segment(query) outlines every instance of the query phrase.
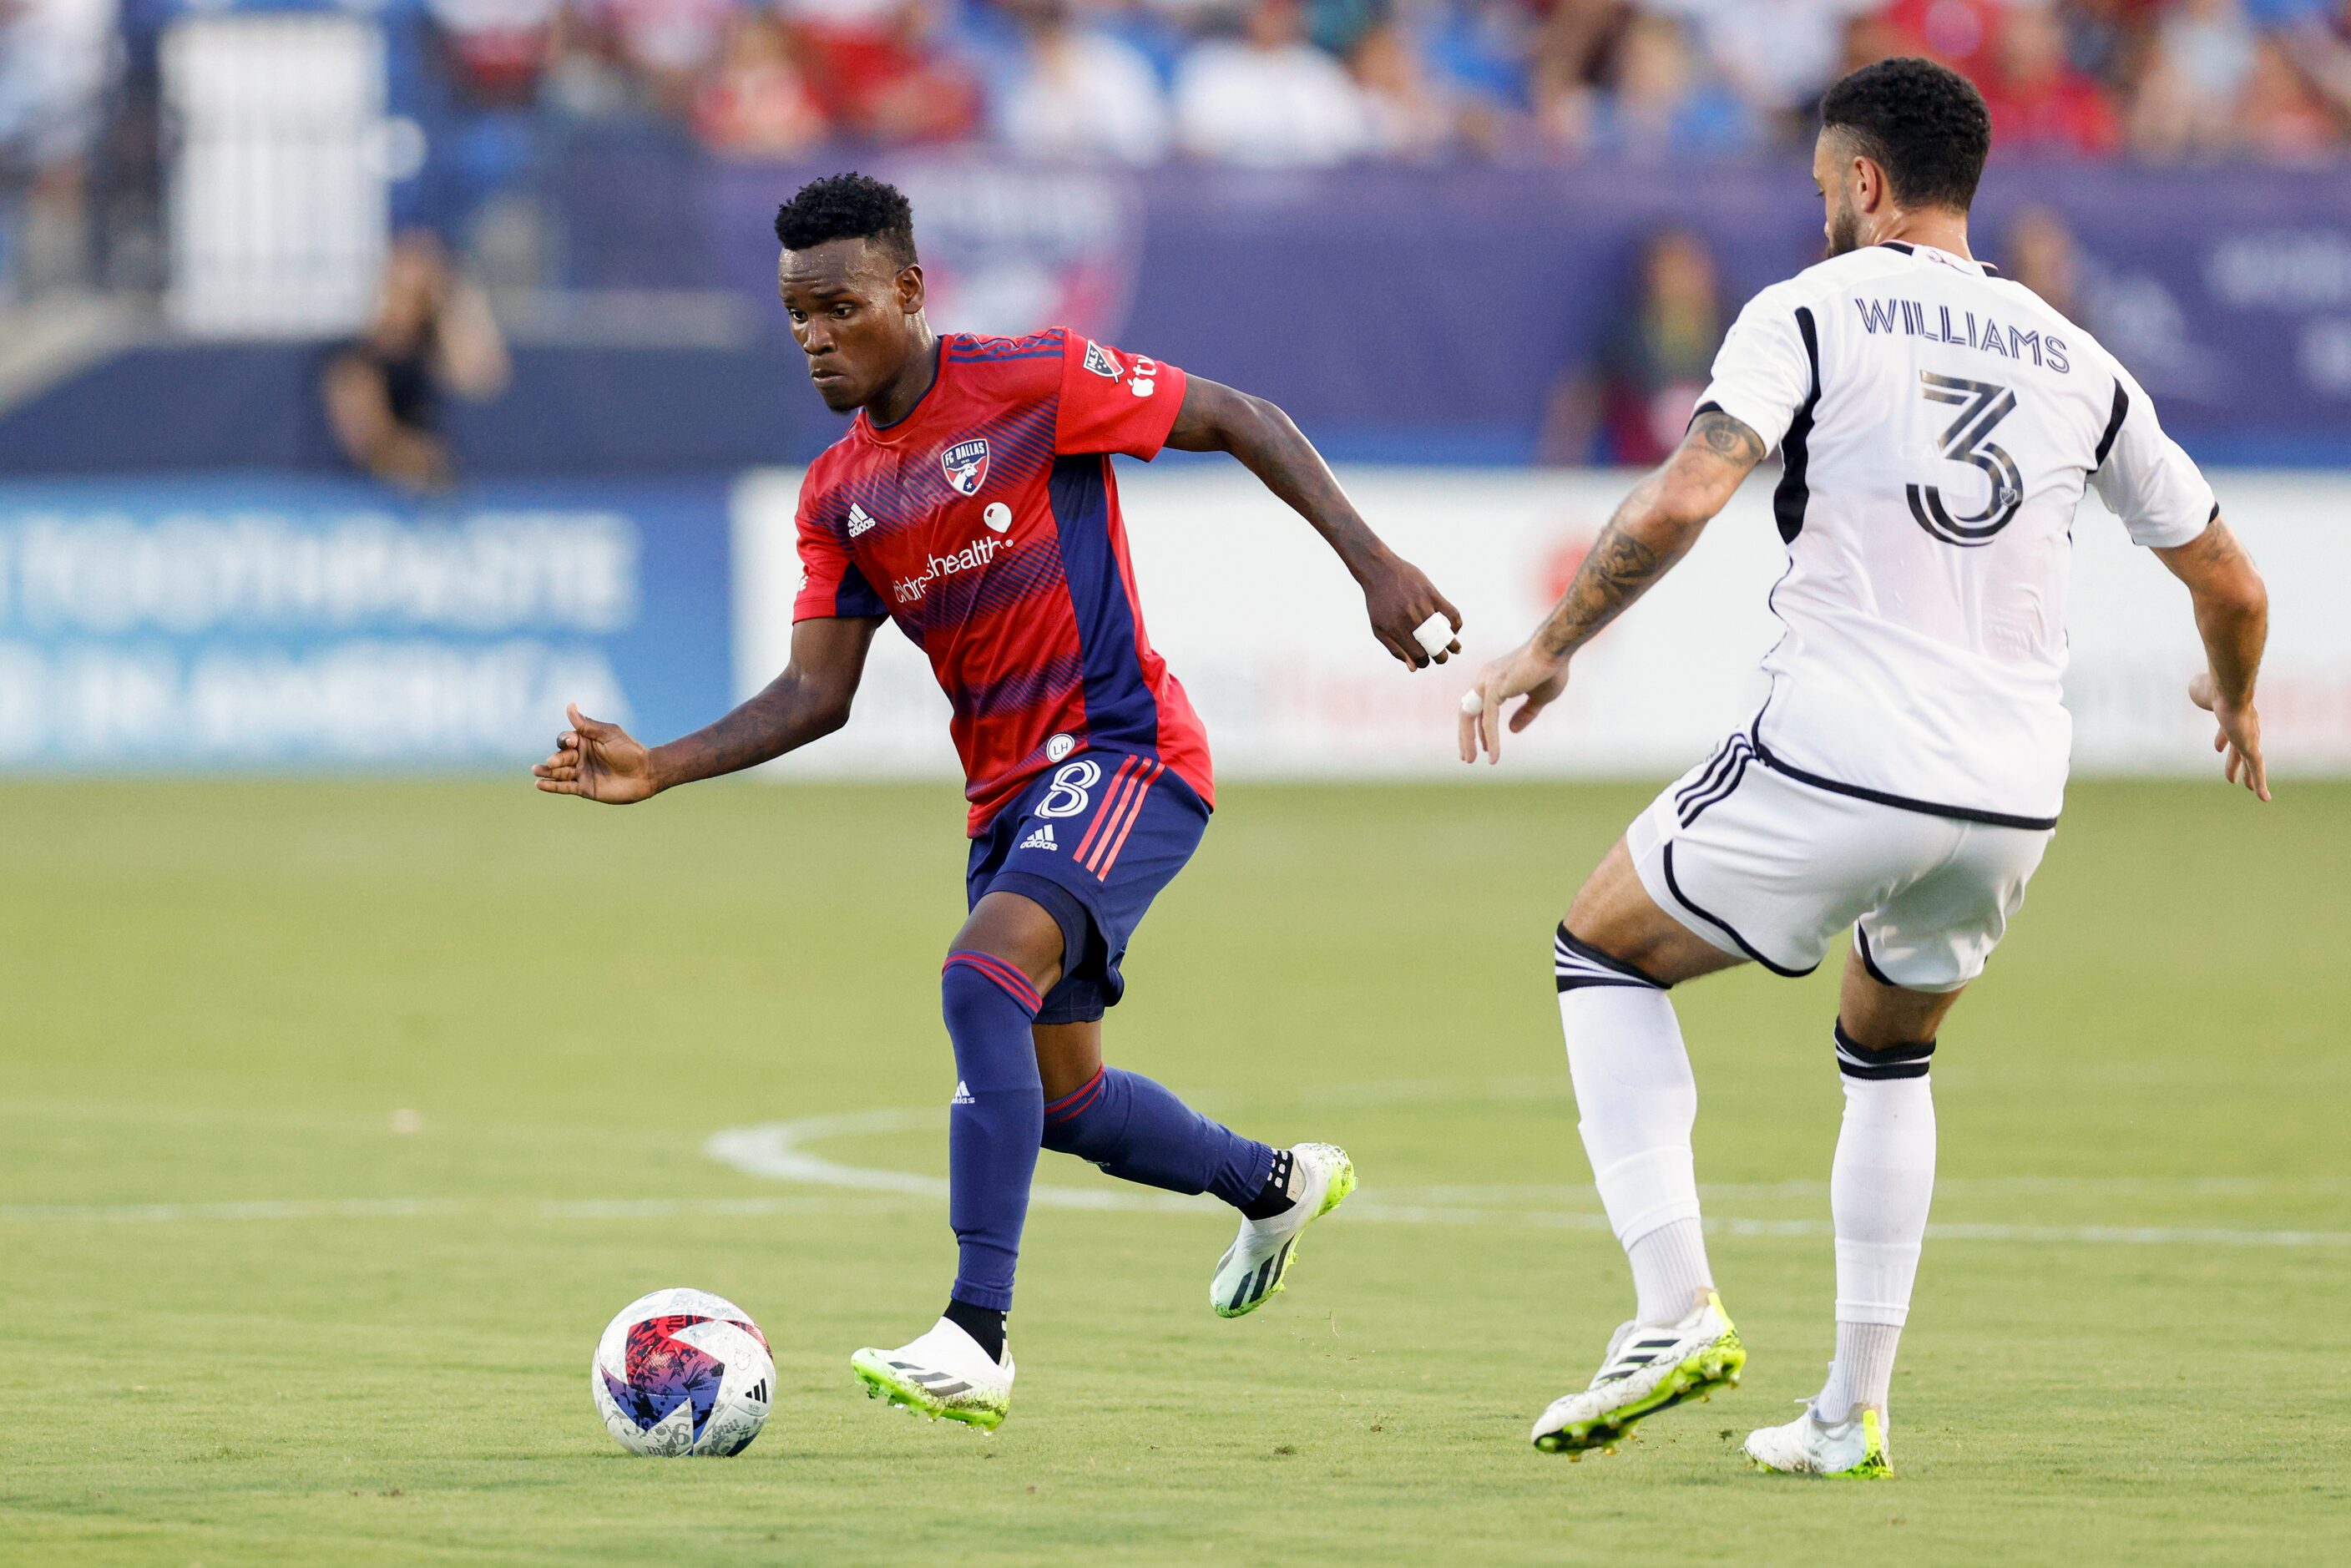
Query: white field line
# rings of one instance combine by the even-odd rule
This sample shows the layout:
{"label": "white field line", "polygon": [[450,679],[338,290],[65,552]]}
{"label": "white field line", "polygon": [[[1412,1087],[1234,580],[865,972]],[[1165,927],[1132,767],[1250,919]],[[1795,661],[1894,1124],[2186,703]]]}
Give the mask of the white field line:
{"label": "white field line", "polygon": [[[847,1165],[811,1152],[805,1145],[820,1138],[903,1134],[938,1125],[942,1112],[895,1110],[807,1118],[721,1131],[705,1142],[705,1153],[722,1165],[761,1177],[858,1191],[884,1191],[945,1204],[948,1183],[942,1177]],[[2173,1227],[2066,1226],[1945,1223],[1929,1225],[1928,1235],[1936,1239],[2059,1243],[2313,1247],[2351,1246],[2351,1232]],[[1436,1202],[1401,1203],[1362,1192],[1341,1214],[1360,1222],[1454,1225],[1515,1223],[1546,1228],[1607,1231],[1608,1220],[1597,1212],[1446,1200],[1447,1195],[1540,1194],[1566,1197],[1573,1188],[1405,1188],[1406,1193]],[[1214,1200],[1124,1189],[1061,1187],[1040,1182],[1031,1189],[1031,1207],[1111,1210],[1160,1210],[1210,1206]],[[1816,1238],[1834,1235],[1829,1220],[1815,1218],[1774,1219],[1709,1217],[1705,1224],[1711,1232],[1743,1238]],[[2086,1178],[2078,1189],[2073,1178],[1991,1178],[1983,1190],[2007,1193],[2105,1190],[2099,1178]],[[1825,1197],[1824,1183],[1737,1184],[1716,1189],[1719,1196]],[[2137,1193],[2243,1193],[2245,1186],[2228,1178],[2186,1178],[2179,1182],[2122,1189]]]}
{"label": "white field line", "polygon": [[167,1202],[111,1205],[0,1205],[0,1224],[231,1222],[472,1217],[508,1214],[553,1220],[589,1220],[704,1217],[754,1217],[837,1212],[846,1206],[868,1210],[930,1206],[881,1196],[809,1195],[731,1197],[506,1200],[465,1197]]}
{"label": "white field line", "polygon": [[[275,1200],[94,1205],[0,1205],[0,1224],[234,1222],[432,1218],[499,1211],[553,1220],[775,1216],[861,1208],[935,1207],[946,1201],[946,1180],[917,1173],[849,1165],[814,1153],[805,1145],[820,1139],[899,1135],[935,1128],[945,1118],[941,1110],[890,1109],[809,1118],[724,1130],[707,1139],[704,1152],[719,1164],[762,1178],[830,1189],[826,1193],[783,1197],[562,1200],[439,1198]],[[1502,1224],[1604,1233],[1610,1229],[1604,1214],[1567,1205],[1592,1201],[1583,1187],[1547,1185],[1426,1186],[1360,1193],[1341,1214],[1354,1222],[1453,1226]],[[2351,1231],[2186,1227],[1942,1222],[1928,1226],[1930,1239],[1999,1242],[2322,1248],[2351,1247]],[[2347,1185],[2325,1178],[2273,1181],[2229,1177],[2046,1177],[1954,1178],[1938,1184],[1945,1194],[2172,1197],[2333,1192]],[[1061,1186],[1040,1182],[1031,1189],[1032,1207],[1093,1211],[1216,1210],[1214,1199],[1124,1188]],[[1710,1233],[1750,1239],[1818,1239],[1834,1234],[1825,1218],[1764,1218],[1717,1216],[1705,1221]],[[1701,1190],[1716,1198],[1821,1198],[1824,1182],[1716,1184]]]}

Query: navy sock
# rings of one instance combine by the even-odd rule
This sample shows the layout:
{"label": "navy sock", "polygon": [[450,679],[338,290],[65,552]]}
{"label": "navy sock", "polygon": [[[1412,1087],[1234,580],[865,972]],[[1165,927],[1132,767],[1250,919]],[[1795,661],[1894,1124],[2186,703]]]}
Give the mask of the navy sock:
{"label": "navy sock", "polygon": [[990,955],[958,950],[949,955],[942,975],[943,1010],[955,1053],[958,1081],[950,1113],[950,1220],[959,1244],[959,1264],[952,1297],[969,1305],[1004,1312],[1011,1305],[1017,1256],[1041,1134],[1042,1097],[1031,1027],[1040,1001],[1032,985],[1013,966]]}
{"label": "navy sock", "polygon": [[1207,1192],[1238,1208],[1260,1200],[1276,1160],[1270,1146],[1240,1135],[1195,1112],[1158,1083],[1132,1072],[1104,1067],[1086,1085],[1045,1107],[1043,1147],[1088,1160],[1116,1177],[1188,1195]]}

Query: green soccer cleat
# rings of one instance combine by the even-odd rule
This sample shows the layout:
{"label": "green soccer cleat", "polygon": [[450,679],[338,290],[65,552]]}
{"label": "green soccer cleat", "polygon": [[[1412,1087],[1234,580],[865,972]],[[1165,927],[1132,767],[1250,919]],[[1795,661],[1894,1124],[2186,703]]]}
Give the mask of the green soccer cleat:
{"label": "green soccer cleat", "polygon": [[1747,1437],[1743,1449],[1755,1468],[1776,1472],[1855,1479],[1892,1479],[1886,1424],[1876,1409],[1863,1407],[1838,1424],[1821,1422],[1808,1399],[1803,1414],[1783,1426],[1757,1429]]}
{"label": "green soccer cleat", "polygon": [[1709,1291],[1705,1304],[1678,1323],[1662,1326],[1626,1322],[1613,1336],[1601,1368],[1587,1389],[1555,1400],[1534,1425],[1531,1440],[1541,1452],[1567,1454],[1573,1461],[1594,1448],[1611,1452],[1639,1421],[1693,1397],[1707,1398],[1716,1389],[1738,1385],[1747,1356],[1737,1330],[1724,1312],[1719,1296]]}
{"label": "green soccer cleat", "polygon": [[985,1431],[996,1429],[1007,1416],[1015,1368],[1008,1347],[1000,1365],[958,1325],[943,1318],[932,1330],[897,1350],[860,1349],[852,1356],[852,1371],[864,1383],[869,1398],[884,1398],[913,1412],[966,1424]]}
{"label": "green soccer cleat", "polygon": [[1293,1147],[1290,1186],[1292,1206],[1280,1214],[1262,1220],[1242,1219],[1235,1242],[1226,1250],[1213,1273],[1208,1301],[1217,1315],[1233,1319],[1252,1312],[1283,1290],[1286,1272],[1296,1258],[1297,1239],[1307,1225],[1335,1209],[1355,1187],[1355,1173],[1345,1150],[1330,1144],[1304,1143]]}

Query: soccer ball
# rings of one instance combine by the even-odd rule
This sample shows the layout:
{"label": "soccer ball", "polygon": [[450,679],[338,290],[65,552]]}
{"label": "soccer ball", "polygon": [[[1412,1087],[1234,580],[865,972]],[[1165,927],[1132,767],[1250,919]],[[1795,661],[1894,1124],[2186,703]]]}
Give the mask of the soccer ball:
{"label": "soccer ball", "polygon": [[597,1410],[614,1438],[631,1453],[666,1457],[684,1455],[723,1457],[739,1452],[756,1437],[768,1416],[774,1381],[773,1359],[761,1332],[744,1312],[716,1294],[683,1288],[653,1291],[633,1302],[613,1319],[601,1336],[591,1364],[591,1391]]}

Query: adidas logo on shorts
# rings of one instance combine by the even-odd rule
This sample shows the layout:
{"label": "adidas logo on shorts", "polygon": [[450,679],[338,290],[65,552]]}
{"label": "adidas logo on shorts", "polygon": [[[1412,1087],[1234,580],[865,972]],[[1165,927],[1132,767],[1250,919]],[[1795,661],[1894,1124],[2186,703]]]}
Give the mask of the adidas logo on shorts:
{"label": "adidas logo on shorts", "polygon": [[975,1104],[975,1100],[965,1081],[958,1079],[950,1104]]}
{"label": "adidas logo on shorts", "polygon": [[1058,847],[1051,824],[1048,823],[1040,827],[1020,842],[1018,848],[1021,850],[1039,849],[1049,851],[1057,851]]}

